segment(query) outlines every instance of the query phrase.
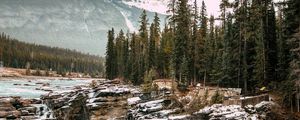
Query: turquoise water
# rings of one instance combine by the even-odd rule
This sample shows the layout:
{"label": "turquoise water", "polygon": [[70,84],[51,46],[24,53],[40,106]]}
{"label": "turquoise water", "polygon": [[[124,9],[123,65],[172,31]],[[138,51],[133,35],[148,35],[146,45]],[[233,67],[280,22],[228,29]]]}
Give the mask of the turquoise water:
{"label": "turquoise water", "polygon": [[[52,90],[55,92],[61,92],[71,90],[76,86],[83,85],[87,85],[93,80],[82,80],[78,79],[74,80],[64,80],[56,79],[52,80],[48,79],[36,79],[34,80],[26,79],[10,78],[12,79],[6,78],[6,80],[0,80],[0,95],[1,97],[8,96],[19,96],[23,98],[40,98],[40,96],[44,94],[48,94],[49,92],[42,90],[39,89],[43,89]],[[38,83],[48,83],[51,85],[47,86],[42,86],[42,84],[35,84]]]}

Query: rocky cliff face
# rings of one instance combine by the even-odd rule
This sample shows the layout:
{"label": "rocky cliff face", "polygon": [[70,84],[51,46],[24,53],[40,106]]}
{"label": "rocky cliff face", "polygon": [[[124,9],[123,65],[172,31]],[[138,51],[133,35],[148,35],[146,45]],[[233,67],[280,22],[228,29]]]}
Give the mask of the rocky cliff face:
{"label": "rocky cliff face", "polygon": [[133,92],[136,91],[134,88],[127,85],[120,84],[118,81],[111,81],[99,80],[97,87],[91,88],[77,88],[70,92],[60,93],[61,94],[52,93],[48,95],[42,97],[42,99],[47,106],[52,110],[54,118],[61,120],[86,120],[93,119],[91,120],[106,119],[125,119],[126,114],[128,109],[127,108],[127,98],[132,96]]}
{"label": "rocky cliff face", "polygon": [[53,112],[53,114],[57,120],[89,120],[89,110],[86,106],[86,101],[88,97],[84,93],[80,92],[72,92],[63,96],[61,95],[56,95],[44,96],[43,99],[46,105],[50,107],[50,108]]}
{"label": "rocky cliff face", "polygon": [[[88,52],[93,54],[104,55],[106,43],[107,31],[113,27],[114,27],[117,33],[120,29],[133,31],[137,29],[138,27],[139,16],[142,10],[136,7],[125,4],[120,0],[0,0],[0,32],[4,32],[14,37],[27,42],[60,47],[74,49],[84,52]],[[149,21],[152,21],[154,13],[152,12],[148,12],[149,16]],[[164,19],[164,15],[160,15],[162,23]]]}
{"label": "rocky cliff face", "polygon": [[32,104],[40,104],[41,102],[40,100],[34,99],[23,99],[19,97],[3,97],[1,98],[0,99],[0,120],[1,118],[12,119],[18,119],[20,118],[26,120],[34,119],[38,118],[36,116],[38,111],[38,107],[33,106]]}

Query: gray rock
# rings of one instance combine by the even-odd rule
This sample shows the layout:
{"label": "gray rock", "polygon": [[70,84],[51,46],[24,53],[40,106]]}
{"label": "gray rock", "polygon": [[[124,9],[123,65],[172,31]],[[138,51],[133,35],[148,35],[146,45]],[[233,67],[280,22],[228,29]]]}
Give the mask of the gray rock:
{"label": "gray rock", "polygon": [[17,110],[24,111],[28,111],[30,113],[36,113],[37,109],[36,107],[24,107]]}
{"label": "gray rock", "polygon": [[17,110],[12,106],[8,107],[0,107],[0,111],[10,111]]}
{"label": "gray rock", "polygon": [[0,118],[6,118],[9,114],[9,112],[5,111],[0,111]]}
{"label": "gray rock", "polygon": [[21,115],[24,116],[28,116],[29,115],[29,111],[25,110],[21,110]]}

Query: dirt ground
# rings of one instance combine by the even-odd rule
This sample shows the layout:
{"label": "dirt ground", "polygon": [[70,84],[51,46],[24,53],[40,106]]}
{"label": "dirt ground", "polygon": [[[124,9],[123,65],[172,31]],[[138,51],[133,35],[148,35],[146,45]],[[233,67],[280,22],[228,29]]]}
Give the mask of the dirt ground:
{"label": "dirt ground", "polygon": [[4,67],[0,68],[0,76],[3,77],[21,77],[25,75],[25,69],[10,68],[9,68]]}
{"label": "dirt ground", "polygon": [[[1,79],[6,77],[27,78],[33,78],[31,79],[40,78],[56,78],[63,79],[78,78],[83,79],[87,78],[87,79],[91,77],[82,76],[82,73],[73,73],[73,72],[68,76],[63,77],[60,75],[56,74],[56,72],[54,71],[52,72],[54,73],[48,76],[44,75],[40,76],[28,75],[26,75],[26,69],[13,68],[1,67],[0,68],[0,77]],[[40,70],[41,73],[47,73],[43,70]],[[36,72],[36,70],[31,70],[32,73]],[[80,76],[82,77],[79,77]]]}

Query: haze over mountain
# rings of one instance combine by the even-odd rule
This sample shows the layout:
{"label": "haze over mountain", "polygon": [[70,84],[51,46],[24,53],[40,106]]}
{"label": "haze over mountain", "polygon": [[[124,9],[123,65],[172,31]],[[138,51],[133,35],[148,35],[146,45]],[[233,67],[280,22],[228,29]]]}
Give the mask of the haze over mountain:
{"label": "haze over mountain", "polygon": [[[73,49],[86,53],[101,55],[105,54],[107,31],[113,27],[114,27],[117,34],[122,28],[126,33],[127,30],[134,31],[138,28],[138,24],[140,13],[143,11],[139,8],[125,4],[120,0],[0,0],[0,32],[5,32],[13,37],[26,42],[58,47]],[[151,22],[154,15],[154,12],[148,12],[149,18],[149,22]],[[165,15],[159,15],[163,23],[164,21]]]}

